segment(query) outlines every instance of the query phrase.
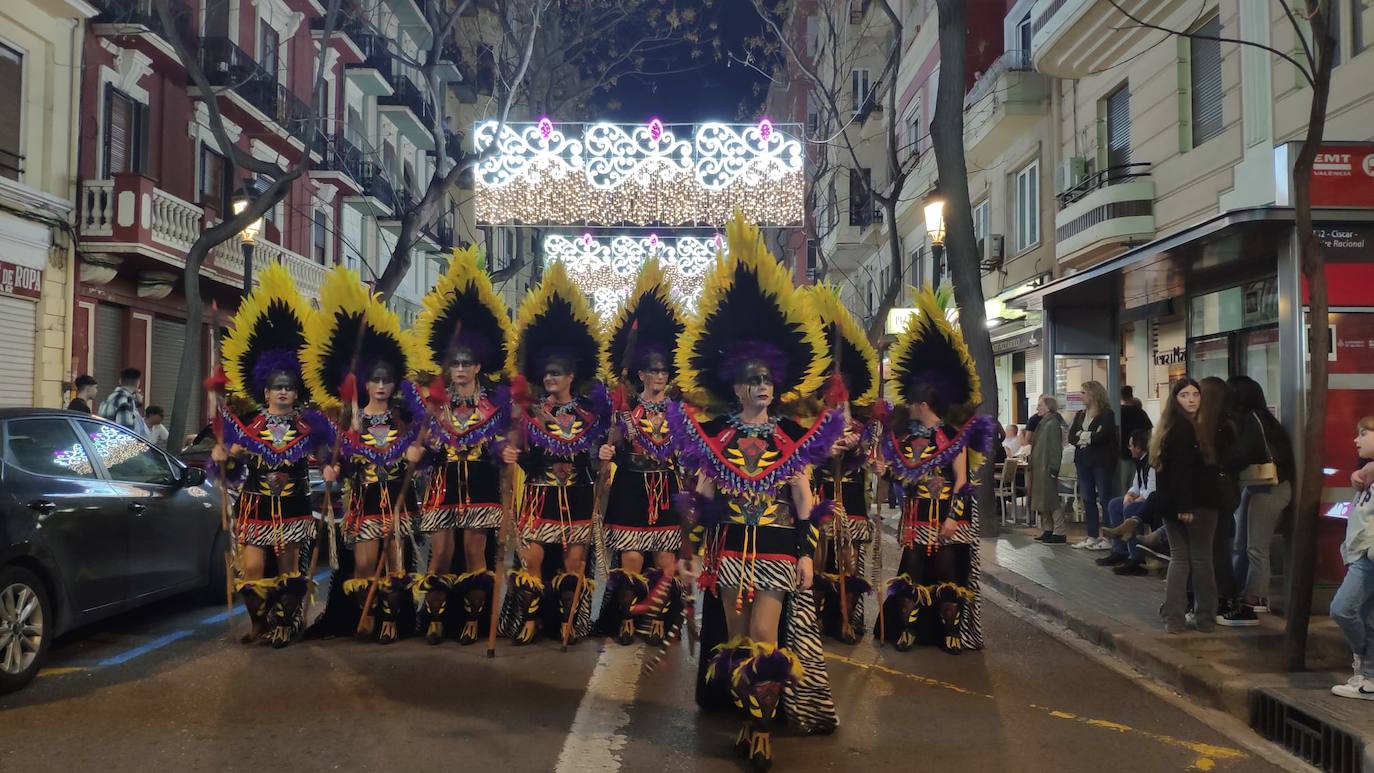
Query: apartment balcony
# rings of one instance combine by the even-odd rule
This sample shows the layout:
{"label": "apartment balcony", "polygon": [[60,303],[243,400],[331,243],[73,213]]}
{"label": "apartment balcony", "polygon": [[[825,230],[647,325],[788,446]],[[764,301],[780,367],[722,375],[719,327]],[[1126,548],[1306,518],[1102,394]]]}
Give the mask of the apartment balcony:
{"label": "apartment balcony", "polygon": [[1148,163],[1136,163],[1105,169],[1058,195],[1060,208],[1055,218],[1056,234],[1056,253],[1061,264],[1080,268],[1098,263],[1135,245],[1152,240],[1155,235],[1154,201],[1155,190]]}
{"label": "apartment balcony", "polygon": [[858,207],[850,207],[848,212],[840,212],[840,221],[828,230],[822,228],[822,246],[829,259],[827,268],[833,273],[843,273],[855,271],[876,251],[882,248],[883,218],[882,210],[876,207],[869,209]]}
{"label": "apartment balcony", "polygon": [[95,4],[101,12],[91,20],[92,30],[97,36],[117,38],[157,61],[180,64],[171,41],[171,36],[174,32],[186,45],[194,48],[198,40],[196,18],[190,5],[182,0],[169,0],[169,9],[173,18],[171,28],[164,24],[156,9],[155,0],[96,0]]}
{"label": "apartment balcony", "polygon": [[[187,253],[206,225],[204,209],[157,187],[155,180],[135,173],[116,174],[113,179],[83,181],[78,198],[78,229],[83,254],[98,264],[109,265],[131,259],[153,266],[164,265],[184,270]],[[286,263],[302,292],[317,293],[322,282],[325,268],[305,257],[265,241],[259,243],[255,255]],[[201,274],[231,286],[242,282],[243,266],[240,245],[233,239],[212,249]]]}
{"label": "apartment balcony", "polygon": [[[1108,0],[1036,0],[1031,10],[1032,30],[1032,54],[1035,71],[1062,78],[1079,78],[1117,64],[1129,56],[1129,50],[1143,42],[1157,40],[1162,33],[1141,27],[1129,19]],[[1173,15],[1181,9],[1196,7],[1182,0],[1116,0],[1122,7],[1144,22],[1169,26]],[[1193,17],[1191,11],[1187,20],[1173,20],[1173,27],[1185,23]]]}
{"label": "apartment balcony", "polygon": [[386,39],[379,34],[360,32],[354,37],[363,55],[362,63],[346,64],[345,75],[363,94],[380,97],[390,96],[394,91],[391,84],[394,64],[393,59],[388,50]]}
{"label": "apartment balcony", "polygon": [[355,195],[346,195],[343,200],[345,205],[354,209],[363,217],[379,219],[391,217],[398,207],[398,200],[392,184],[379,165],[371,162],[364,161],[359,171],[360,177],[356,179],[360,186],[359,192]]}
{"label": "apartment balcony", "polygon": [[989,165],[1017,138],[1031,131],[1047,112],[1049,93],[1049,77],[1031,70],[1031,57],[1028,51],[1013,50],[1004,52],[979,78],[965,97],[965,147],[970,161],[979,167]]}
{"label": "apartment balcony", "polygon": [[[350,11],[343,9],[330,42],[344,55],[342,60],[346,66],[355,65],[362,61],[366,55],[364,47],[368,44],[368,38],[380,35],[373,26],[360,18],[349,15]],[[318,16],[311,19],[310,24],[312,34],[317,40],[324,35],[326,16]]]}
{"label": "apartment balcony", "polygon": [[310,171],[312,176],[333,178],[348,191],[362,191],[361,181],[364,175],[365,162],[363,152],[344,136],[336,135],[331,136],[319,130],[311,148],[321,159]]}
{"label": "apartment balcony", "polygon": [[399,27],[408,29],[421,45],[427,45],[430,31],[429,23],[426,15],[426,11],[431,2],[439,2],[439,0],[387,0],[387,4],[391,9],[397,20]]}
{"label": "apartment balcony", "polygon": [[213,86],[227,88],[224,94],[243,111],[256,118],[284,139],[294,139],[303,145],[310,140],[306,126],[311,116],[311,109],[307,104],[277,80],[277,74],[269,72],[229,39],[220,37],[212,37],[203,39],[201,47],[201,60],[207,77]]}
{"label": "apartment balcony", "polygon": [[378,113],[395,125],[398,131],[420,149],[432,151],[435,147],[435,139],[431,131],[435,118],[435,109],[427,94],[396,67],[390,82],[393,88],[393,94],[378,98]]}
{"label": "apartment balcony", "polygon": [[[254,272],[255,280],[268,262],[276,262],[285,265],[302,295],[308,299],[317,299],[326,274],[329,267],[270,242],[259,240],[253,247]],[[211,251],[211,258],[214,264],[226,273],[238,276],[240,284],[244,269],[242,246],[237,240],[230,240],[219,245]]]}

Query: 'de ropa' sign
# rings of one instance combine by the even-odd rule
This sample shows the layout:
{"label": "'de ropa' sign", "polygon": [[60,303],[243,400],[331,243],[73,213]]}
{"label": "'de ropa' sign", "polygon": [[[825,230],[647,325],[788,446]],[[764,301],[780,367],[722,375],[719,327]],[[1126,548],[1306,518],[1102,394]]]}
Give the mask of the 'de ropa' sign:
{"label": "'de ropa' sign", "polygon": [[20,265],[0,260],[0,294],[37,300],[41,297],[43,270]]}

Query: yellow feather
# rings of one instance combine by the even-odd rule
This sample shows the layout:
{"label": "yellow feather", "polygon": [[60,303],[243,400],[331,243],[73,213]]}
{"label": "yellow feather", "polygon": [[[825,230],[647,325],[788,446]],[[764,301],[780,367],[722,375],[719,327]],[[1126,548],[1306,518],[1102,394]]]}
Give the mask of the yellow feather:
{"label": "yellow feather", "polygon": [[902,395],[903,384],[908,376],[906,365],[907,354],[913,345],[924,336],[932,334],[943,336],[957,353],[969,379],[970,395],[964,406],[972,412],[981,402],[981,383],[974,364],[960,331],[951,324],[946,315],[946,309],[933,289],[927,285],[914,291],[914,303],[917,313],[908,318],[905,328],[889,351],[890,360],[892,364],[890,380]]}
{"label": "yellow feather", "polygon": [[[791,275],[766,248],[758,227],[745,221],[738,209],[726,226],[729,256],[722,256],[707,272],[696,315],[689,320],[675,353],[678,383],[686,399],[700,406],[727,401],[730,396],[710,394],[699,371],[692,367],[691,361],[711,320],[732,287],[738,266],[757,276],[760,287],[794,328],[798,329],[812,353],[807,363],[791,363],[792,368],[802,365],[802,377],[794,388],[779,397],[785,401],[793,401],[817,391],[823,383],[830,359],[821,326],[793,286]],[[748,332],[741,330],[739,334],[744,337]]]}
{"label": "yellow feather", "polygon": [[286,266],[272,260],[258,275],[258,284],[248,296],[243,299],[231,321],[232,328],[221,342],[221,358],[229,393],[256,401],[262,401],[262,394],[253,395],[248,387],[249,373],[245,372],[244,358],[255,323],[274,305],[284,305],[300,322],[303,329],[307,328],[313,315],[308,305],[300,294]]}
{"label": "yellow feather", "polygon": [[[431,350],[430,344],[434,326],[458,295],[475,287],[478,298],[500,325],[502,337],[509,341],[513,329],[506,306],[496,293],[487,274],[479,265],[478,249],[474,246],[464,249],[454,249],[449,268],[422,301],[422,309],[416,319],[413,334],[423,356],[414,367],[418,373],[437,374],[441,369],[439,362],[445,353]],[[496,373],[489,376],[500,381],[506,374]]]}
{"label": "yellow feather", "polygon": [[[850,346],[859,353],[869,374],[869,388],[860,395],[851,395],[851,402],[859,407],[873,404],[878,398],[880,384],[878,355],[860,324],[842,302],[838,288],[827,284],[816,284],[799,290],[819,320],[828,345],[834,345],[828,339],[828,331],[832,325],[838,325],[841,335]],[[835,353],[830,351],[832,359]]]}
{"label": "yellow feather", "polygon": [[522,300],[514,325],[511,329],[507,347],[506,371],[513,375],[517,372],[524,353],[525,331],[543,314],[547,311],[553,298],[560,297],[569,303],[573,316],[589,333],[598,344],[598,358],[596,378],[604,378],[609,369],[602,332],[601,323],[592,311],[585,295],[570,279],[562,262],[553,262],[545,271],[541,283]]}
{"label": "yellow feather", "polygon": [[[656,297],[665,304],[679,322],[685,322],[685,317],[680,306],[673,297],[671,281],[663,270],[660,262],[657,257],[650,257],[641,266],[634,289],[625,301],[621,303],[612,321],[607,325],[603,339],[607,347],[627,322],[644,297]],[[608,348],[605,354],[608,372],[610,367],[611,354]],[[620,374],[611,373],[610,377],[618,379]]]}

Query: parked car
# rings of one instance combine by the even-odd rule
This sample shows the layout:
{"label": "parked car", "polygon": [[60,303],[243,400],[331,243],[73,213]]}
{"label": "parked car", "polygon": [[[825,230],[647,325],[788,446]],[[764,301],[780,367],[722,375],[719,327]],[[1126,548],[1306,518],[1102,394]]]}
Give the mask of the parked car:
{"label": "parked car", "polygon": [[189,467],[125,428],[99,418],[67,410],[0,409],[0,693],[21,688],[40,670],[53,639],[67,631],[174,594],[197,589],[222,589],[226,583],[224,557],[228,537],[221,528],[217,492],[206,482],[203,470]]}

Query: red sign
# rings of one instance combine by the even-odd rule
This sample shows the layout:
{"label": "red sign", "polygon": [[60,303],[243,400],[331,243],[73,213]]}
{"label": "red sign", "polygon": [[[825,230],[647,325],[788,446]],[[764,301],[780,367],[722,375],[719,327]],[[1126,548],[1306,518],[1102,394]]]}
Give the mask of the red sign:
{"label": "red sign", "polygon": [[41,296],[43,274],[42,270],[0,260],[0,294],[39,300]]}
{"label": "red sign", "polygon": [[1374,143],[1356,144],[1323,144],[1315,157],[1311,189],[1312,205],[1316,207],[1374,207]]}

